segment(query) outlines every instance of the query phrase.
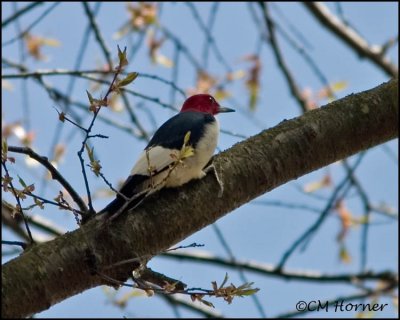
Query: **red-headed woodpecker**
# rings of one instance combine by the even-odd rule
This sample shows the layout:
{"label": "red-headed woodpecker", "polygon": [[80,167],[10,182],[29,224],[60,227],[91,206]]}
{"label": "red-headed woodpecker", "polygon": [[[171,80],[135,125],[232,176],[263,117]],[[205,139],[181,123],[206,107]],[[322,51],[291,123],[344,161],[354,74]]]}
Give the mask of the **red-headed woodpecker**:
{"label": "red-headed woodpecker", "polygon": [[[219,134],[219,125],[217,119],[213,116],[223,112],[233,112],[233,109],[221,107],[211,95],[205,94],[198,94],[186,99],[179,113],[164,123],[156,132],[142,153],[131,171],[130,175],[121,188],[115,199],[100,212],[109,215],[115,215],[128,202],[130,208],[139,202],[141,195],[145,195],[163,187],[178,187],[194,179],[203,178],[206,174],[203,170],[211,158],[216,148]],[[179,161],[185,141],[185,137],[189,139],[186,145],[192,148],[193,154]]]}

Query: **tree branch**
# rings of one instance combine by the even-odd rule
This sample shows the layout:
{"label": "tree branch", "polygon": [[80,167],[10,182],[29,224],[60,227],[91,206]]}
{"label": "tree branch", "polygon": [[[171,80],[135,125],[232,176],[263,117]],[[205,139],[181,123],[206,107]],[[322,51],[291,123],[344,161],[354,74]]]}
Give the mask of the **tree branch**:
{"label": "tree branch", "polygon": [[258,2],[262,10],[265,23],[269,33],[269,37],[268,39],[276,59],[277,63],[283,74],[290,89],[291,94],[296,100],[300,106],[303,112],[308,111],[306,99],[302,96],[301,91],[298,86],[293,75],[284,59],[283,55],[278,43],[275,32],[275,26],[269,14],[268,4],[263,2]]}
{"label": "tree branch", "polygon": [[304,270],[282,269],[275,265],[257,262],[236,261],[216,256],[207,252],[169,252],[161,254],[162,257],[178,260],[183,260],[199,262],[227,267],[256,273],[263,275],[284,279],[311,282],[325,283],[340,282],[351,284],[358,281],[369,280],[383,280],[392,281],[396,280],[397,275],[389,271],[377,272],[372,272],[370,271],[358,273],[326,274],[319,271]]}
{"label": "tree branch", "polygon": [[337,36],[358,53],[361,57],[365,57],[374,63],[388,75],[394,77],[398,77],[398,68],[383,56],[384,52],[383,47],[376,49],[369,45],[367,41],[352,28],[341,21],[332,13],[328,9],[325,4],[318,2],[304,2],[305,7],[308,9],[321,24],[321,25],[329,30]]}
{"label": "tree branch", "polygon": [[67,191],[80,209],[82,215],[86,215],[85,214],[88,210],[88,209],[85,203],[79,195],[75,190],[69,183],[60,173],[50,162],[46,157],[41,156],[28,147],[23,147],[9,146],[8,151],[27,155],[31,158],[34,159],[44,166],[51,174],[52,178],[58,181]]}
{"label": "tree branch", "polygon": [[[338,100],[326,106],[309,112],[292,120],[284,121],[275,127],[264,131],[215,156],[213,163],[224,185],[224,194],[218,197],[220,187],[212,173],[200,180],[193,181],[180,188],[164,189],[150,197],[132,213],[128,212],[107,225],[99,215],[76,230],[46,243],[33,246],[16,258],[2,265],[2,317],[25,317],[45,309],[69,297],[88,289],[105,283],[105,280],[96,275],[96,269],[114,279],[125,281],[140,264],[144,264],[152,257],[258,196],[300,176],[364,150],[398,137],[398,80],[394,79],[373,89]],[[123,264],[107,270],[103,269],[120,261],[135,258],[134,265]]]}
{"label": "tree branch", "polygon": [[8,24],[21,16],[30,11],[35,7],[39,5],[46,4],[43,2],[34,2],[24,7],[13,14],[4,20],[1,25],[2,28],[6,27]]}

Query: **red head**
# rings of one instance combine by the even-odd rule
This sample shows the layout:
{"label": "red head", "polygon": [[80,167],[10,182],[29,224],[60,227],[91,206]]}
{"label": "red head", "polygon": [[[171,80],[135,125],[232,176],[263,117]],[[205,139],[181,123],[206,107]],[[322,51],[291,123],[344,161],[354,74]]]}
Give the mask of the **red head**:
{"label": "red head", "polygon": [[190,97],[185,101],[180,112],[191,111],[203,112],[215,115],[222,112],[234,112],[234,110],[232,109],[221,107],[215,99],[211,95],[207,94],[198,94]]}

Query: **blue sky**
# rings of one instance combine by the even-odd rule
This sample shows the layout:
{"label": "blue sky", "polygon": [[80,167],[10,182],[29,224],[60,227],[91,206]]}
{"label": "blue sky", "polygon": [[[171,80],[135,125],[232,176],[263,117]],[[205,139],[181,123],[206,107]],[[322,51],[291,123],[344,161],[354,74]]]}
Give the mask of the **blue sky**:
{"label": "blue sky", "polygon": [[[317,218],[316,213],[250,203],[221,218],[217,224],[238,259],[277,264],[283,253]],[[292,25],[306,40],[302,42],[292,34],[304,47],[327,77],[330,83],[345,81],[347,86],[337,94],[338,98],[372,88],[390,79],[367,59],[361,59],[349,48],[325,29],[321,27],[300,3],[288,3],[271,3],[271,14],[276,21],[288,31]],[[219,120],[223,129],[246,136],[255,134],[280,122],[301,115],[300,109],[292,97],[270,49],[266,44],[261,47],[262,70],[260,95],[256,110],[252,113],[248,109],[248,93],[243,80],[238,80],[229,87],[232,98],[222,101],[223,105],[237,109],[235,114],[220,115]],[[33,28],[32,34],[59,40],[62,46],[43,48],[48,61],[36,61],[30,56],[25,63],[30,69],[73,69],[81,39],[88,22],[80,3],[60,3],[48,16]],[[352,263],[344,264],[339,261],[336,237],[340,229],[340,222],[332,214],[317,233],[305,252],[296,251],[286,265],[289,269],[318,270],[329,273],[357,272],[360,268],[361,227],[352,228],[346,239],[347,248],[352,257]],[[259,31],[251,17],[246,3],[221,3],[212,33],[220,51],[232,70],[247,70],[250,64],[242,58],[256,52],[259,41]],[[136,316],[147,317],[174,316],[172,309],[160,298],[135,297],[130,300],[126,309],[121,310],[109,304],[102,288],[95,288],[64,301],[41,313],[39,317],[105,317]],[[257,295],[269,317],[294,309],[297,301],[325,300],[358,292],[351,286],[288,281],[248,273],[246,278],[261,290]],[[369,151],[356,172],[373,203],[398,207],[398,167],[381,145]],[[398,34],[398,4],[382,2],[342,3],[345,16],[369,43],[380,45]],[[134,160],[147,143],[97,121],[94,131],[110,136],[107,140],[95,140],[94,147],[103,167],[103,172],[113,184],[128,175]],[[398,270],[398,224],[375,214],[369,232],[367,268],[376,271]],[[33,145],[39,154],[48,155],[55,131],[60,129],[54,106],[58,107],[36,83],[28,81],[30,117],[30,125],[37,135]],[[228,270],[231,282],[238,285],[242,283],[237,271],[201,264],[177,261],[160,257],[150,261],[149,266],[153,269],[186,282],[189,286],[209,288],[211,281],[221,282]],[[160,23],[174,33],[201,63],[205,37],[185,3],[163,3]],[[114,41],[113,36],[128,18],[124,3],[102,3],[97,19],[105,42],[115,58],[117,45],[129,47],[139,39],[137,34]],[[328,169],[324,168],[280,187],[262,196],[258,200],[281,200],[323,208],[324,202],[297,191],[297,187],[321,179]],[[60,142],[67,144],[68,150],[59,168],[79,192],[84,193],[84,186],[76,154],[82,138],[71,125],[64,123]],[[279,41],[286,60],[301,88],[309,88],[315,92],[323,87],[311,69],[292,47],[279,36]],[[129,96],[143,126],[150,132],[175,113],[154,103]],[[25,119],[24,98],[19,94],[23,81],[9,80],[15,88],[11,91],[2,90],[2,113],[4,122],[9,123]],[[145,41],[126,70],[151,74],[171,80],[172,69],[150,63]],[[258,312],[251,298],[236,298],[231,305],[216,299],[209,299],[224,315],[232,317],[259,317]],[[129,88],[170,104],[171,87],[158,81],[139,77]],[[194,242],[205,244],[204,248],[192,249],[198,251],[205,250],[221,256],[228,257],[212,227],[208,226],[180,243],[186,245]],[[181,52],[179,59],[177,86],[185,90],[195,85],[195,69]],[[94,37],[90,36],[81,69],[95,69],[104,64],[104,58]],[[51,208],[43,212],[43,216],[66,230],[73,230],[77,227],[71,214]],[[227,70],[211,51],[207,70],[214,76],[222,78]],[[71,96],[75,100],[87,102],[85,90],[90,90],[90,84],[85,80],[79,79]],[[20,57],[19,42],[3,47],[2,56],[18,62]],[[33,173],[17,165],[11,171],[20,173],[29,184],[43,175],[42,168]],[[20,21],[23,30],[51,5],[47,3],[25,16]],[[56,182],[48,182],[46,186],[39,182],[34,185],[50,199],[58,189]],[[337,162],[328,167],[334,183],[339,183],[346,173]],[[220,151],[228,148],[242,139],[221,133],[219,145]],[[126,112],[118,113],[103,109],[104,115],[132,127]],[[63,91],[68,86],[69,77],[49,77],[45,80]],[[195,3],[204,22],[208,19],[212,3]],[[357,216],[361,216],[362,204],[353,196],[348,201],[349,209]],[[161,53],[173,60],[175,52],[173,44],[167,40],[161,48]],[[2,30],[3,43],[15,36],[16,28],[12,25]],[[90,183],[93,191],[105,187],[103,182],[90,173]],[[13,11],[11,2],[2,2],[3,17],[8,17]],[[395,317],[395,312],[391,306],[375,316]],[[394,63],[398,64],[397,45],[387,53]],[[384,145],[398,156],[397,140]],[[101,209],[111,198],[95,200],[95,209]],[[179,108],[184,98],[177,93],[174,107]],[[354,316],[354,313],[330,313],[331,317]],[[332,189],[316,192],[323,197],[329,197]],[[6,229],[2,239],[14,239]],[[309,317],[324,317],[323,313],[310,313]],[[328,7],[336,13],[337,6],[329,2]],[[182,309],[181,314],[185,316],[197,316]],[[10,69],[3,69],[2,74],[15,73]],[[10,139],[9,144],[17,144],[16,140]],[[348,161],[354,164],[355,156]],[[27,3],[19,3],[21,9]]]}

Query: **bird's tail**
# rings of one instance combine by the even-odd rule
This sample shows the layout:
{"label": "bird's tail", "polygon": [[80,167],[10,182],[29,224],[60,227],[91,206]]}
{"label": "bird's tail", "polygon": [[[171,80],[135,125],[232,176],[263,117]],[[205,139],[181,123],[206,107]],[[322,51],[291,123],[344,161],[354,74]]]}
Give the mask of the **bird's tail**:
{"label": "bird's tail", "polygon": [[122,209],[123,206],[129,201],[129,205],[123,210],[125,211],[130,209],[137,205],[140,201],[142,201],[146,194],[139,195],[141,196],[136,197],[132,200],[126,200],[120,196],[119,195],[104,208],[97,214],[105,214],[108,216],[112,216]]}
{"label": "bird's tail", "polygon": [[[128,201],[129,203],[124,210],[124,211],[128,210],[134,207],[140,203],[144,198],[146,194],[143,190],[143,186],[144,182],[149,178],[141,175],[131,175],[125,182],[114,200],[112,201],[104,208],[98,213],[100,215],[105,214],[108,216],[113,216],[119,212],[125,206]],[[125,196],[126,198],[122,197]]]}

